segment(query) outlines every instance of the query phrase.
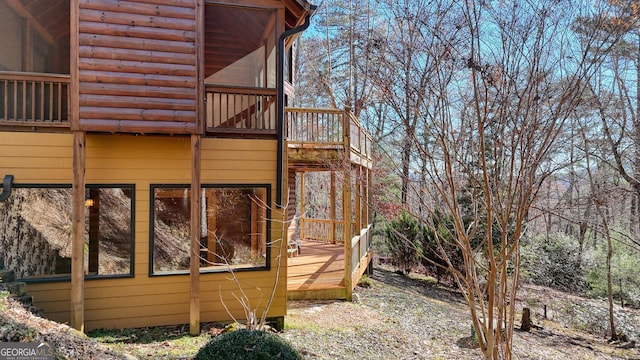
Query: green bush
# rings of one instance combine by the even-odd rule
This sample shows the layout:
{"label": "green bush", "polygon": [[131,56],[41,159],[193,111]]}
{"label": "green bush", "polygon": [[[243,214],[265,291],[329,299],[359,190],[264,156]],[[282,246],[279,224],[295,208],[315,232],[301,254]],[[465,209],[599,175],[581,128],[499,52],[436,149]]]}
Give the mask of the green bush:
{"label": "green bush", "polygon": [[[615,300],[623,302],[625,305],[640,306],[640,273],[637,265],[640,258],[640,251],[615,239],[612,243],[613,251],[611,262],[612,292]],[[595,251],[586,272],[586,280],[589,285],[588,295],[603,298],[607,296],[607,282],[606,255],[608,250],[606,244],[602,244]]]}
{"label": "green bush", "polygon": [[418,265],[422,253],[421,248],[421,242],[422,232],[417,219],[404,210],[400,216],[394,219],[386,225],[385,230],[387,245],[392,262],[395,267],[401,270],[406,274],[410,272],[412,267]]}
{"label": "green bush", "polygon": [[453,242],[454,233],[453,222],[450,216],[446,216],[436,210],[429,220],[429,226],[422,226],[422,251],[423,255],[421,259],[422,265],[432,273],[435,274],[438,284],[447,273],[446,269],[448,265],[443,256],[442,253],[443,250],[453,267],[462,272],[464,271],[464,264],[461,249]]}
{"label": "green bush", "polygon": [[302,359],[301,355],[287,342],[276,335],[262,331],[241,329],[243,330],[228,332],[214,338],[199,350],[194,359],[199,360],[228,359],[261,360],[280,359]]}
{"label": "green bush", "polygon": [[554,233],[547,238],[543,235],[539,235],[532,238],[523,239],[521,248],[522,260],[521,272],[523,279],[528,280],[536,284],[551,287],[562,291],[571,292],[583,292],[586,286],[584,279],[584,274],[583,267],[579,260],[577,240],[567,235],[559,233]]}

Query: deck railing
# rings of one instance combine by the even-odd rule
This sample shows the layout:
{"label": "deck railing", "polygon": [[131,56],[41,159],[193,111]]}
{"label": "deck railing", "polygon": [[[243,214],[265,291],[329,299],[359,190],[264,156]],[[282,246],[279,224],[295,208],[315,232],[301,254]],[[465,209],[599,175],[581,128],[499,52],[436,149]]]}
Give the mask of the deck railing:
{"label": "deck railing", "polygon": [[39,127],[69,127],[69,91],[70,75],[36,73],[14,72],[0,71],[0,125]]}
{"label": "deck railing", "polygon": [[[286,108],[286,135],[289,146],[296,148],[324,148],[349,149],[357,154],[367,159],[371,159],[371,137],[363,127],[353,113],[348,110],[295,108]],[[349,146],[345,146],[345,141],[349,141]]]}
{"label": "deck railing", "polygon": [[349,112],[348,113],[350,124],[350,140],[351,150],[355,152],[365,158],[370,159],[372,154],[371,152],[372,138],[370,134],[365,130],[353,113]]}
{"label": "deck railing", "polygon": [[[300,238],[321,242],[334,243],[344,243],[343,236],[344,221],[340,220],[321,219],[305,218],[300,218]],[[359,230],[356,223],[352,221],[351,228],[351,233],[357,233]],[[333,238],[331,235],[333,230]]]}
{"label": "deck railing", "polygon": [[277,93],[275,89],[257,88],[234,88],[206,85],[206,128],[208,133],[246,133],[275,135],[277,127],[276,101]]}
{"label": "deck railing", "polygon": [[359,234],[353,237],[351,241],[351,263],[347,265],[347,277],[350,273],[353,288],[355,288],[366,269],[371,259],[371,243],[372,235],[371,226],[366,227],[368,228],[361,229]]}
{"label": "deck railing", "polygon": [[344,112],[339,110],[316,109],[286,108],[286,134],[289,145],[293,147],[324,148],[336,148],[344,146]]}
{"label": "deck railing", "polygon": [[321,219],[301,218],[300,221],[300,228],[301,230],[300,237],[309,240],[330,243],[344,243],[343,238],[343,228],[344,222],[340,220]]}

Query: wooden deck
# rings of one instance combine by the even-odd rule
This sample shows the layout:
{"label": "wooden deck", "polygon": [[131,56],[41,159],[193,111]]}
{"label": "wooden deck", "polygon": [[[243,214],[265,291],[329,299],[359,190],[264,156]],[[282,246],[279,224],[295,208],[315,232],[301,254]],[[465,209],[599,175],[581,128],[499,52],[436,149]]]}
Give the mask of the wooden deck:
{"label": "wooden deck", "polygon": [[344,257],[344,244],[334,244],[302,240],[301,243],[301,250],[298,256],[293,256],[288,258],[288,265],[287,288],[289,299],[346,299],[346,288],[344,282],[344,274],[345,270]]}

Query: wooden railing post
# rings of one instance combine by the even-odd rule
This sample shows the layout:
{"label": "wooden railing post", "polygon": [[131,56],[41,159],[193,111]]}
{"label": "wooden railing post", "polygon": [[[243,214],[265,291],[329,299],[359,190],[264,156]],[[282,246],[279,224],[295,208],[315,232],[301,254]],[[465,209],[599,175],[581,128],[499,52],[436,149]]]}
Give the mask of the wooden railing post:
{"label": "wooden railing post", "polygon": [[344,142],[344,146],[347,162],[349,159],[349,155],[351,147],[351,107],[345,107],[343,115],[343,128]]}

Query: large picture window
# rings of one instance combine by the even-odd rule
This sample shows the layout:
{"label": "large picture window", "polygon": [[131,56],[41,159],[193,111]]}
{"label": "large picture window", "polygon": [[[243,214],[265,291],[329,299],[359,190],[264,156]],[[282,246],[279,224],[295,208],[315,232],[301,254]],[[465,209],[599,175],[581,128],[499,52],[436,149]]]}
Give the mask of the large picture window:
{"label": "large picture window", "polygon": [[[269,187],[265,185],[235,186],[204,185],[200,194],[202,206],[200,242],[200,250],[199,254],[201,271],[223,271],[268,268],[269,251],[268,240],[268,220],[270,214],[267,207],[269,203]],[[152,227],[151,252],[152,256],[150,272],[154,274],[181,273],[188,273],[190,243],[189,239],[191,190],[186,186],[152,186]]]}
{"label": "large picture window", "polygon": [[[0,246],[3,250],[1,255],[6,267],[13,270],[18,278],[25,280],[44,279],[68,279],[71,271],[72,243],[72,190],[70,186],[15,185],[9,198],[0,204]],[[135,189],[133,185],[90,185],[86,187],[85,236],[85,248],[84,271],[87,278],[132,276],[133,272],[133,256],[134,252],[133,237],[133,209]]]}

